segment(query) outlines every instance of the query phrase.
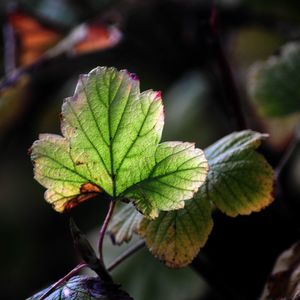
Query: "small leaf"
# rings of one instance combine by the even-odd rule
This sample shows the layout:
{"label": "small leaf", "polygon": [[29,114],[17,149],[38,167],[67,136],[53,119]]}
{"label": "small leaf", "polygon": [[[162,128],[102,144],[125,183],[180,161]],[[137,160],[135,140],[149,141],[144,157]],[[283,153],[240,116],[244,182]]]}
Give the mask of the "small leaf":
{"label": "small leaf", "polygon": [[144,216],[138,212],[132,204],[117,203],[113,217],[109,224],[107,232],[110,236],[114,244],[120,245],[124,242],[129,242],[139,226],[140,223]]}
{"label": "small leaf", "polygon": [[298,112],[300,111],[300,95],[299,91],[300,79],[299,73],[300,69],[300,43],[289,43],[283,47],[279,56],[272,56],[267,61],[256,63],[252,68],[249,74],[248,86],[249,92],[252,98],[257,104],[260,111],[263,115],[271,117],[280,117]]}
{"label": "small leaf", "polygon": [[[66,283],[58,288],[49,295],[45,300],[62,300],[66,299],[79,300],[92,300],[96,299],[109,300],[134,300],[127,293],[119,289],[119,286],[112,283],[107,283],[102,281],[97,277],[74,276]],[[33,296],[26,300],[38,300],[47,292],[49,288],[44,289]]]}
{"label": "small leaf", "polygon": [[45,194],[46,200],[52,204],[57,211],[62,212],[102,192],[119,199],[126,198],[133,201],[137,208],[144,214],[152,218],[156,217],[159,210],[169,210],[181,208],[184,204],[183,200],[190,199],[204,181],[207,173],[207,162],[202,151],[190,143],[171,142],[159,144],[164,121],[160,92],[147,91],[140,93],[139,82],[135,76],[125,71],[118,71],[113,68],[98,67],[85,76],[81,76],[73,97],[66,99],[62,108],[62,126],[63,137],[52,135],[41,135],[39,140],[32,145],[32,159],[35,164],[35,178],[48,189]]}
{"label": "small leaf", "polygon": [[161,212],[158,218],[152,221],[145,218],[142,221],[138,231],[141,236],[145,238],[146,243],[152,254],[165,263],[168,267],[182,267],[191,263],[201,249],[205,244],[213,226],[213,221],[211,215],[212,207],[209,201],[196,195],[194,199],[187,201],[184,209],[170,212]]}
{"label": "small leaf", "polygon": [[223,212],[230,216],[245,215],[255,211],[259,211],[268,205],[273,201],[273,190],[274,172],[263,156],[254,150],[260,145],[262,139],[266,138],[267,135],[249,130],[229,134],[204,150],[209,162],[210,169],[205,186],[201,187],[201,191],[207,199],[211,201]]}

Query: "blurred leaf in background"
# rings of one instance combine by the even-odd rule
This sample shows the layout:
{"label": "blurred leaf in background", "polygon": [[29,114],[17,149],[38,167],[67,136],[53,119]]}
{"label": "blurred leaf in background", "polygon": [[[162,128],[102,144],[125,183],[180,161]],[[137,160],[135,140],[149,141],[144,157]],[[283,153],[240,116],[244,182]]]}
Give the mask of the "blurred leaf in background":
{"label": "blurred leaf in background", "polygon": [[298,43],[289,43],[282,47],[279,54],[270,56],[267,60],[255,63],[249,71],[247,88],[251,99],[254,103],[256,109],[260,115],[264,117],[263,120],[272,136],[272,140],[283,144],[291,138],[300,119],[300,92],[299,88],[300,82],[300,78],[299,74],[300,68],[300,48]]}
{"label": "blurred leaf in background", "polygon": [[[210,289],[203,279],[196,274],[192,269],[188,267],[177,270],[170,269],[161,263],[150,254],[147,249],[143,249],[130,258],[115,269],[112,274],[116,282],[122,284],[122,288],[128,292],[135,300],[171,299],[182,300],[192,300],[201,299],[201,295],[205,295]],[[135,237],[130,243],[117,247],[111,244],[111,242],[108,238],[105,243],[104,253],[107,260],[108,265],[120,254],[124,252],[129,246],[134,244],[139,240]],[[96,232],[92,235],[96,236]]]}

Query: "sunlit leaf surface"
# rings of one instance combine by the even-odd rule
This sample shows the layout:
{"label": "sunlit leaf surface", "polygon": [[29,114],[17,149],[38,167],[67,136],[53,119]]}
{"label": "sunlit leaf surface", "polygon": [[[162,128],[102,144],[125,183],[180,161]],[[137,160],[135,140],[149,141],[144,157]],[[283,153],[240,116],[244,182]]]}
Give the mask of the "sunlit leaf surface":
{"label": "sunlit leaf surface", "polygon": [[148,217],[153,218],[157,217],[159,210],[172,210],[184,207],[184,200],[190,199],[205,180],[208,167],[207,162],[202,151],[190,143],[170,142],[159,144],[163,127],[164,120],[163,107],[160,93],[149,90],[141,93],[139,87],[139,81],[136,76],[125,70],[119,71],[113,68],[98,67],[86,75],[81,76],[73,96],[65,100],[62,109],[62,130],[63,136],[44,134],[32,146],[32,159],[35,165],[35,178],[48,189],[45,194],[46,200],[53,205],[56,210],[60,212],[67,210],[81,202],[103,192],[115,198],[132,200],[137,209]]}

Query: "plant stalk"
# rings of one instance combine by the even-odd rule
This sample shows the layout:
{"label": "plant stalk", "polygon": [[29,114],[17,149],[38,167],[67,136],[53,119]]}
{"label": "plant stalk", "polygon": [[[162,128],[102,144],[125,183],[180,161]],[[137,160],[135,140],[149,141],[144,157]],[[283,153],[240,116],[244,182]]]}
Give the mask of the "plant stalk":
{"label": "plant stalk", "polygon": [[139,242],[132,246],[123,253],[118,257],[109,265],[107,269],[109,272],[111,271],[121,263],[127,259],[129,257],[145,246],[145,242],[142,240],[143,241],[139,241]]}
{"label": "plant stalk", "polygon": [[101,227],[99,234],[98,247],[99,257],[100,261],[104,264],[103,255],[103,243],[106,231],[109,223],[112,217],[115,206],[115,201],[111,200],[113,201],[110,201],[109,208],[104,221]]}

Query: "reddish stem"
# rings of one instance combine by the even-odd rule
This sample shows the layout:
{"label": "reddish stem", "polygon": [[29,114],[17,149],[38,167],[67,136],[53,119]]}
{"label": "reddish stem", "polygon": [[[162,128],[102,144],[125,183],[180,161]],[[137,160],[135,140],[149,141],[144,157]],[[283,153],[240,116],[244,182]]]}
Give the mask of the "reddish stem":
{"label": "reddish stem", "polygon": [[109,207],[107,214],[103,223],[100,230],[98,244],[98,248],[100,261],[104,264],[103,255],[103,243],[106,231],[109,223],[112,217],[115,206],[115,201],[111,201]]}

